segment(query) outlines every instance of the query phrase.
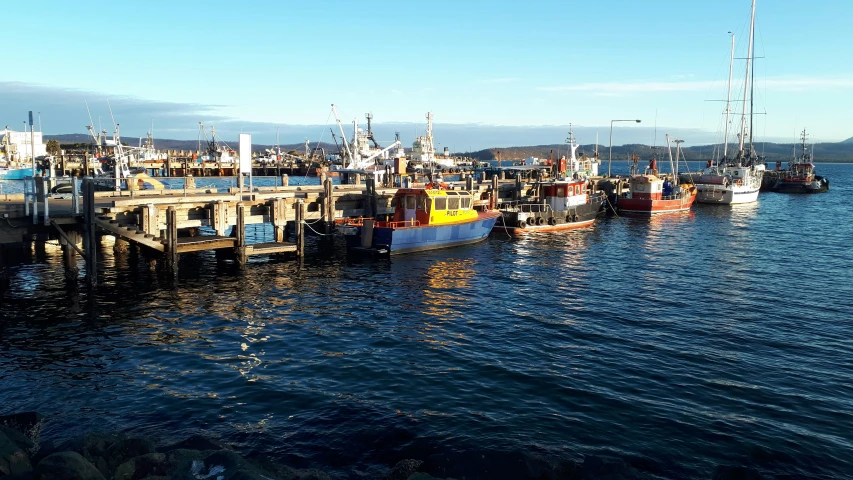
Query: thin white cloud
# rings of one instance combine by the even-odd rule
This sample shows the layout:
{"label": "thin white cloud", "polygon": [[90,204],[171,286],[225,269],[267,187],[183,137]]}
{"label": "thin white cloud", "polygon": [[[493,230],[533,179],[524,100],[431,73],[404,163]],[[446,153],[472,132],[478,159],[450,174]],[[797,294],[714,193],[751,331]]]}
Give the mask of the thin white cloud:
{"label": "thin white cloud", "polygon": [[[720,82],[704,81],[658,82],[636,81],[638,82],[618,82],[584,83],[564,85],[537,87],[541,91],[563,92],[568,91],[584,91],[593,92],[598,95],[613,95],[642,92],[669,92],[706,91]],[[853,88],[853,78],[801,77],[775,77],[763,80],[756,79],[756,86],[776,90],[793,90],[800,91],[810,89],[825,89],[829,88],[842,89]]]}
{"label": "thin white cloud", "polygon": [[519,81],[519,78],[509,77],[501,77],[503,78],[498,78],[484,79],[478,80],[477,83],[489,84],[493,84],[508,83]]}

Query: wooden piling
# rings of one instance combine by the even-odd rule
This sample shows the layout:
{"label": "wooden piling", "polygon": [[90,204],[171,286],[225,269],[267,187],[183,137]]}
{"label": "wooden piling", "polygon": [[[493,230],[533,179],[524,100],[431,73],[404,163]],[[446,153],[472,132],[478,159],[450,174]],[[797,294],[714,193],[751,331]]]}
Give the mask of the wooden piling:
{"label": "wooden piling", "polygon": [[270,218],[274,233],[274,241],[277,243],[283,243],[286,239],[285,235],[287,219],[286,218],[286,199],[280,198],[269,200],[270,214]]}
{"label": "wooden piling", "polygon": [[305,227],[304,223],[305,211],[305,204],[302,200],[298,200],[296,205],[295,232],[296,251],[298,257],[304,257],[304,239]]}
{"label": "wooden piling", "polygon": [[326,179],[323,184],[324,188],[323,205],[324,231],[325,234],[331,234],[334,226],[334,208],[333,187],[331,179]]}
{"label": "wooden piling", "polygon": [[93,178],[89,177],[85,177],[83,181],[83,202],[84,224],[84,249],[85,253],[87,282],[92,286],[96,285],[97,281],[97,244],[95,220],[95,199],[94,194],[95,190]]}
{"label": "wooden piling", "polygon": [[472,191],[474,188],[474,181],[473,177],[469,175],[470,176],[466,176],[465,181],[465,187],[467,191]]}
{"label": "wooden piling", "polygon": [[169,269],[176,274],[178,265],[179,255],[177,249],[178,242],[177,231],[177,210],[174,205],[167,208],[166,223],[166,262]]}
{"label": "wooden piling", "polygon": [[236,233],[235,255],[238,263],[242,265],[246,263],[247,259],[246,246],[247,245],[245,233],[245,204],[239,201],[236,205],[236,223],[235,227]]}
{"label": "wooden piling", "polygon": [[497,175],[492,177],[491,187],[489,207],[491,209],[496,209],[498,201],[498,190],[499,192],[498,183],[498,179]]}

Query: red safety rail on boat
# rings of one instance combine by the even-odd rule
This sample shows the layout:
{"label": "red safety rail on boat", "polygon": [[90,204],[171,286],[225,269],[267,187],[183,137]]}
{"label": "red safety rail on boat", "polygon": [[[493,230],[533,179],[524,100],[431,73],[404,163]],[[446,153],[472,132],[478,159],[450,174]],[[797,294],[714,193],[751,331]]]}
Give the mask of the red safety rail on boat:
{"label": "red safety rail on boat", "polygon": [[376,222],[376,226],[382,228],[393,228],[414,227],[421,226],[420,221],[414,219],[410,220],[402,221],[380,222]]}

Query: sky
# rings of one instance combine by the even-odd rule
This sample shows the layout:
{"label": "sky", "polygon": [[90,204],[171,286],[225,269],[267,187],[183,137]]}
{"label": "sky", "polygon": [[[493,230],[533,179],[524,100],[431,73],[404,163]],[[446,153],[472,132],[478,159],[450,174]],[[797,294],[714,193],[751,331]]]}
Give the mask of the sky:
{"label": "sky", "polygon": [[[363,125],[365,112],[373,113],[378,137],[390,141],[397,130],[406,146],[424,129],[426,111],[434,112],[436,141],[457,151],[495,147],[563,143],[571,123],[580,142],[608,145],[611,120],[639,120],[643,122],[613,122],[613,143],[661,143],[666,133],[684,140],[687,145],[721,142],[732,31],[736,38],[736,57],[746,57],[751,3],[747,0],[685,1],[435,1],[427,2],[323,1],[179,1],[116,2],[101,6],[54,0],[4,3],[4,67],[0,74],[0,124],[19,131],[30,109],[37,113],[46,134],[85,133],[91,117],[95,127],[113,131],[110,109],[125,138],[143,135],[153,127],[156,138],[197,139],[200,122],[232,140],[241,132],[253,134],[254,143],[274,143],[278,130],[281,143],[331,140],[333,102],[349,137],[354,119]],[[839,141],[853,136],[853,125],[846,117],[853,104],[853,65],[844,57],[853,45],[853,2],[842,0],[815,2],[758,0],[756,10],[754,139],[793,143],[804,127],[813,141]],[[742,112],[744,59],[734,63],[733,111]],[[731,130],[740,129],[740,116],[734,116]]]}

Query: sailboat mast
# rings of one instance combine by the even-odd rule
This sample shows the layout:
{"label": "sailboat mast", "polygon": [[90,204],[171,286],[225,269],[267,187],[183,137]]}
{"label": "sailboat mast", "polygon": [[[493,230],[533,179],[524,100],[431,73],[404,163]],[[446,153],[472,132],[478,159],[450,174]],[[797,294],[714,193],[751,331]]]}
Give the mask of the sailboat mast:
{"label": "sailboat mast", "polygon": [[728,138],[728,134],[731,110],[730,106],[731,96],[731,89],[733,73],[733,67],[735,43],[735,34],[731,33],[731,48],[730,63],[726,105],[726,114],[723,153],[723,159],[727,159]]}
{"label": "sailboat mast", "polygon": [[744,92],[742,118],[741,134],[739,147],[741,154],[743,153],[746,133],[746,123],[747,101],[747,97],[749,97],[750,131],[749,133],[751,145],[752,131],[752,124],[751,71],[753,56],[754,24],[756,0],[752,0],[750,31],[746,68],[746,72],[744,84]]}

